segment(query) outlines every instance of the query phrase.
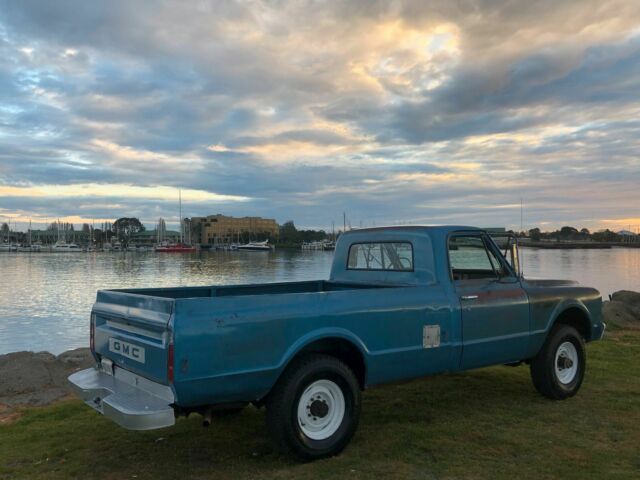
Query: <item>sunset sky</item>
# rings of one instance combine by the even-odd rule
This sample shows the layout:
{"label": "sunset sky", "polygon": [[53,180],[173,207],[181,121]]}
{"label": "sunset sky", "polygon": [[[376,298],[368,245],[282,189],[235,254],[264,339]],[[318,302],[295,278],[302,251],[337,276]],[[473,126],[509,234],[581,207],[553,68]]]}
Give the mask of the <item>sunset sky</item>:
{"label": "sunset sky", "polygon": [[640,1],[342,1],[251,2],[0,1],[0,221],[41,222],[63,219],[79,223],[135,216],[151,227],[160,215],[175,223],[179,187],[185,216],[216,214],[266,216],[281,223],[292,218],[300,228],[341,226],[344,210],[352,226],[412,223],[520,227],[520,201],[524,201],[524,227],[640,228]]}

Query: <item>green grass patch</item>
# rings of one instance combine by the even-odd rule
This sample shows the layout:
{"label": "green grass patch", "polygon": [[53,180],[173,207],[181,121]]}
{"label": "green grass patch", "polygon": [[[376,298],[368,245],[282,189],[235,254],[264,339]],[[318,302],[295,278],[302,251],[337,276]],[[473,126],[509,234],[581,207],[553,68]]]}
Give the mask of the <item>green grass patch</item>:
{"label": "green grass patch", "polygon": [[67,401],[51,407],[25,410],[18,421],[0,427],[0,478],[51,479],[83,478],[118,479],[198,478],[227,479],[259,478],[264,479],[380,478],[415,479],[529,479],[640,478],[640,331],[618,331],[600,342],[589,344],[587,375],[578,396],[559,403],[542,398],[532,387],[527,367],[495,367],[459,374],[438,376],[402,384],[375,388],[365,392],[361,425],[351,445],[338,457],[303,465],[274,452],[268,441],[263,412],[250,407],[237,416],[218,419],[208,430],[201,427],[199,416],[178,420],[176,427],[148,432],[132,432],[121,429],[78,401]]}

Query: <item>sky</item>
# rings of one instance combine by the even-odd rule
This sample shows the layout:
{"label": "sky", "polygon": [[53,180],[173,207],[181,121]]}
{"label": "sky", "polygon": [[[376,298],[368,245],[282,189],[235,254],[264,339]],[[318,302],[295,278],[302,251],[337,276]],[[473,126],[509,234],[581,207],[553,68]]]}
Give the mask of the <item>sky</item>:
{"label": "sky", "polygon": [[178,222],[178,190],[182,190],[183,215],[257,215],[307,228],[341,228],[344,211],[351,227],[399,224],[459,224],[520,228],[522,201],[523,227],[550,230],[566,225],[591,228],[640,228],[640,2],[597,0],[553,1],[476,0],[414,1],[309,1],[173,2],[0,0],[0,221],[12,221],[22,230],[30,218],[35,224],[61,219],[82,224],[135,215],[150,227],[159,217]]}

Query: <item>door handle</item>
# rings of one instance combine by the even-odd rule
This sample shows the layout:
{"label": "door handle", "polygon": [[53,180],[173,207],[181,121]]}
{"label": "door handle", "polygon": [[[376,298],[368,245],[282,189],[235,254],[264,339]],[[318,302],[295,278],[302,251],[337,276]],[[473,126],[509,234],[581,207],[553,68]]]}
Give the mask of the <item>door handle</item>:
{"label": "door handle", "polygon": [[473,300],[478,299],[478,295],[464,295],[459,298],[462,300]]}

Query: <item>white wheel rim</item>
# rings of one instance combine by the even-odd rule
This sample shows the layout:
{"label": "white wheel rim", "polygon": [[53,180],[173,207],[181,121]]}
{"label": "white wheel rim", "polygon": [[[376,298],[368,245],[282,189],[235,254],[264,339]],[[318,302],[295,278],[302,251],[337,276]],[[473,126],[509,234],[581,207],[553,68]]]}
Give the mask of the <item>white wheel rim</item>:
{"label": "white wheel rim", "polygon": [[569,342],[563,342],[558,348],[555,357],[555,372],[559,382],[565,385],[571,383],[575,378],[578,371],[579,363],[578,353],[573,343]]}
{"label": "white wheel rim", "polygon": [[342,423],[345,413],[345,400],[343,392],[337,384],[329,380],[322,379],[314,382],[307,387],[300,397],[297,410],[298,424],[302,432],[308,437],[313,440],[323,440],[328,438],[336,432]]}

